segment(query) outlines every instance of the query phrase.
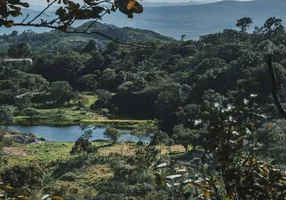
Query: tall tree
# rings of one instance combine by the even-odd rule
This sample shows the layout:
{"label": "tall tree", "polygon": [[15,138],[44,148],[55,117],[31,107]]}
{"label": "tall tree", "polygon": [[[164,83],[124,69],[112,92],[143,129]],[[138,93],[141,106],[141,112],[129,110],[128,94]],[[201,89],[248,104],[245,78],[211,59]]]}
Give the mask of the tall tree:
{"label": "tall tree", "polygon": [[244,17],[242,18],[237,20],[236,26],[240,28],[241,30],[241,32],[246,32],[247,30],[253,22],[252,18],[248,17]]}
{"label": "tall tree", "polygon": [[263,33],[270,36],[275,35],[280,32],[282,32],[286,29],[285,28],[282,23],[282,19],[280,19],[275,17],[271,17],[267,19],[263,26]]}
{"label": "tall tree", "polygon": [[24,43],[15,44],[11,45],[8,50],[8,56],[12,58],[24,58],[28,57],[31,53],[31,49],[30,45],[26,42],[22,42]]}
{"label": "tall tree", "polygon": [[91,54],[93,51],[97,51],[96,42],[94,40],[90,40],[83,48],[81,51],[81,53],[87,53]]}
{"label": "tall tree", "polygon": [[54,98],[56,100],[61,103],[67,102],[68,104],[72,98],[73,98],[75,94],[74,95],[73,89],[67,81],[56,81],[51,84],[50,89],[51,94]]}
{"label": "tall tree", "polygon": [[118,130],[114,128],[107,128],[104,133],[104,135],[105,137],[110,139],[114,145],[116,142],[117,142],[120,135]]}
{"label": "tall tree", "polygon": [[13,116],[12,112],[9,108],[5,106],[1,106],[0,109],[0,125],[6,126],[12,123],[13,123]]}

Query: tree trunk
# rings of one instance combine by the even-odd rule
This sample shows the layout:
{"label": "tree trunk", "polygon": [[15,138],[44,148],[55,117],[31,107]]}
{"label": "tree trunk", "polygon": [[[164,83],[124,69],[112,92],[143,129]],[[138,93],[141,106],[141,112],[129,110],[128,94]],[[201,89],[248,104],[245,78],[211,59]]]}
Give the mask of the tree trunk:
{"label": "tree trunk", "polygon": [[286,111],[282,105],[280,100],[279,99],[277,92],[277,87],[276,82],[277,82],[274,70],[272,63],[272,55],[268,54],[267,57],[268,68],[271,80],[272,88],[272,96],[274,100],[275,105],[281,115],[286,119]]}
{"label": "tree trunk", "polygon": [[185,151],[188,151],[188,144],[184,144]]}

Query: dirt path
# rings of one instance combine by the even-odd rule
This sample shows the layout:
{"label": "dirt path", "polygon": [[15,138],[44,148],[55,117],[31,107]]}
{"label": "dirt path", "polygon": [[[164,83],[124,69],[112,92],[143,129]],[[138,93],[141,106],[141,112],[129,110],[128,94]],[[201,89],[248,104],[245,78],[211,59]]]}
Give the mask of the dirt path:
{"label": "dirt path", "polygon": [[28,155],[23,148],[19,147],[4,147],[4,149],[3,149],[5,154],[9,155],[18,156],[24,157],[28,156]]}

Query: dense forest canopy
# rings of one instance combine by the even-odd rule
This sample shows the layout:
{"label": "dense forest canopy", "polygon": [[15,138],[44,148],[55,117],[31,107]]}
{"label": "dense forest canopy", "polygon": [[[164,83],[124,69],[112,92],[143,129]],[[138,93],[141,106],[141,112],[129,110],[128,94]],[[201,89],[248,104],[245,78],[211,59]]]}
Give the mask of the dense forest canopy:
{"label": "dense forest canopy", "polygon": [[[98,23],[99,14],[118,9],[129,17],[136,13],[140,13],[144,10],[136,0],[115,0],[109,9],[101,6],[102,1],[84,1],[83,6],[72,1],[47,1],[48,7],[58,2],[60,7],[56,12],[58,18],[51,21],[25,21],[21,24],[15,23],[8,18],[19,15],[21,8],[29,5],[19,1],[1,1],[0,22],[6,27],[22,25],[33,26],[44,26],[57,29],[47,33],[37,33],[30,31],[1,35],[0,86],[0,122],[3,127],[0,133],[0,173],[1,177],[0,194],[6,199],[98,199],[103,200],[124,199],[213,199],[217,200],[274,199],[281,200],[286,198],[285,181],[285,133],[286,127],[273,103],[273,85],[277,84],[279,98],[283,103],[285,99],[286,32],[281,19],[272,16],[253,31],[248,31],[253,20],[247,16],[237,20],[236,25],[239,30],[225,29],[218,33],[201,36],[197,41],[187,40],[182,36],[181,40],[175,40],[150,31],[127,28],[120,29],[115,27]],[[7,126],[18,120],[31,125],[50,120],[77,124],[96,113],[105,119],[150,120],[132,128],[131,134],[136,135],[140,140],[135,144],[118,141],[121,133],[113,125],[105,129],[103,134],[109,141],[91,141],[94,127],[87,124],[81,125],[82,135],[73,143],[59,143],[39,141],[29,134],[24,135],[25,139],[39,142],[31,144],[19,144],[14,138],[21,138],[20,134],[7,130]],[[69,28],[76,19],[95,19],[77,28]],[[268,66],[274,67],[274,84],[268,71],[265,55],[272,55]],[[20,149],[24,158],[6,155],[11,149],[15,151]],[[144,136],[152,139],[148,145],[143,143]],[[117,38],[132,45],[120,45]],[[77,113],[79,118],[72,118],[70,113]],[[29,58],[33,62],[25,62]],[[113,35],[107,37],[105,33]]]}
{"label": "dense forest canopy", "polygon": [[[28,92],[39,92],[48,93],[42,89],[47,87],[47,82],[66,81],[77,91],[92,91],[103,90],[113,94],[108,101],[104,100],[104,105],[93,105],[97,107],[107,108],[113,112],[141,119],[154,119],[166,112],[167,116],[172,123],[165,122],[171,126],[164,131],[170,132],[177,116],[176,112],[187,104],[198,104],[208,90],[222,95],[234,98],[235,103],[242,102],[243,98],[247,98],[250,94],[255,93],[259,94],[256,100],[261,104],[269,103],[270,90],[269,77],[263,56],[270,50],[274,53],[274,59],[277,72],[278,85],[283,87],[284,74],[283,69],[284,60],[283,47],[284,28],[280,19],[270,18],[262,26],[257,28],[251,35],[245,31],[251,22],[250,18],[241,18],[237,24],[241,31],[231,30],[225,30],[220,33],[202,36],[198,41],[173,41],[166,37],[143,31],[128,29],[125,37],[126,41],[136,40],[140,43],[151,47],[144,48],[119,46],[115,43],[108,43],[100,38],[81,35],[77,36],[61,34],[57,32],[43,33],[25,32],[20,34],[16,33],[2,36],[2,45],[8,47],[7,51],[3,48],[1,54],[4,57],[18,58],[27,57],[32,58],[34,62],[31,67],[28,62],[24,65],[3,62],[2,78],[2,103],[12,103],[15,96]],[[94,24],[93,26],[104,31],[111,28],[106,25]],[[114,35],[121,32],[121,29],[114,29]],[[8,83],[13,79],[17,80],[10,87]],[[136,36],[138,33],[145,42],[139,40]],[[283,91],[281,87],[281,94],[283,97]]]}

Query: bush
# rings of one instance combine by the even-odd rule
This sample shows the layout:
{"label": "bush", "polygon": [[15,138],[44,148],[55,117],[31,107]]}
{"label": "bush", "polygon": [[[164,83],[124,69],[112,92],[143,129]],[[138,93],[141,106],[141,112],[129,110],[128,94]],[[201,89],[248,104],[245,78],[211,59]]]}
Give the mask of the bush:
{"label": "bush", "polygon": [[116,143],[120,135],[119,134],[118,130],[114,128],[107,128],[104,133],[104,135],[107,139],[108,137],[112,142],[114,144]]}
{"label": "bush", "polygon": [[143,141],[138,141],[137,144],[137,146],[143,146],[144,145]]}
{"label": "bush", "polygon": [[25,187],[34,188],[43,185],[45,170],[44,166],[41,165],[37,163],[32,163],[25,166],[19,165],[17,165],[11,168],[6,169],[1,175],[2,181],[7,185],[11,185],[12,187],[19,188]]}

